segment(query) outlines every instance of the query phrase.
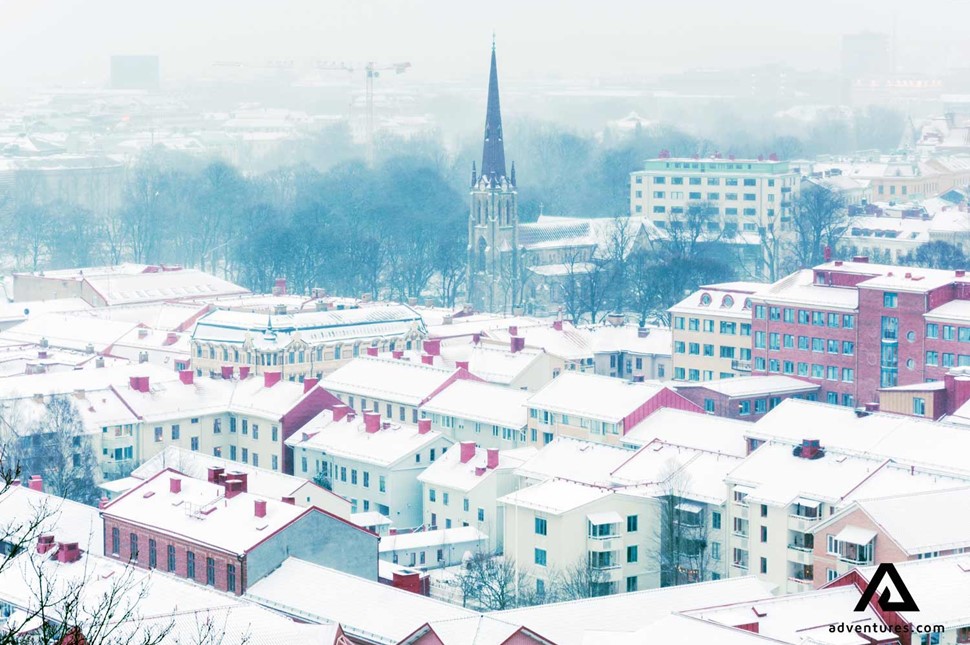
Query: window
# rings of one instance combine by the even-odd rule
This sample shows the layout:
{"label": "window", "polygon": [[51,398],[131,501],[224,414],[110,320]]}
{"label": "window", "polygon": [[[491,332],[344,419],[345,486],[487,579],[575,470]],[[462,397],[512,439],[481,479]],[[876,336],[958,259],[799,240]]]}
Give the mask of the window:
{"label": "window", "polygon": [[843,382],[850,383],[854,382],[854,370],[851,368],[842,368],[841,376]]}
{"label": "window", "polygon": [[368,471],[363,471],[363,486],[365,487],[369,487],[370,483],[370,476]]}
{"label": "window", "polygon": [[227,591],[235,592],[236,584],[236,575],[235,566],[232,564],[227,564],[226,574],[227,586]]}
{"label": "window", "polygon": [[756,331],[754,334],[754,347],[757,349],[764,349],[766,346],[766,333],[763,331]]}
{"label": "window", "polygon": [[787,349],[793,349],[795,345],[795,339],[794,335],[790,334],[783,334],[783,346]]}
{"label": "window", "polygon": [[710,398],[704,400],[704,406],[705,412],[714,413],[715,411],[715,403],[714,399],[708,399]]}
{"label": "window", "polygon": [[449,493],[447,492],[443,492],[442,498],[443,504],[445,506],[449,505]]}
{"label": "window", "polygon": [[953,340],[955,332],[955,327],[950,325],[943,325],[943,340]]}
{"label": "window", "polygon": [[157,547],[155,539],[149,539],[149,553],[148,564],[149,568],[155,568],[157,565]]}
{"label": "window", "polygon": [[917,416],[925,416],[926,410],[925,399],[918,397],[914,397],[913,402],[913,414]]}
{"label": "window", "polygon": [[850,329],[854,329],[854,315],[844,314],[842,317],[842,324],[843,328]]}
{"label": "window", "polygon": [[628,515],[627,518],[627,532],[637,532],[638,528],[638,515]]}
{"label": "window", "polygon": [[829,313],[827,316],[827,322],[829,327],[838,328],[839,326],[839,314],[833,313]]}
{"label": "window", "polygon": [[429,489],[429,501],[432,502],[436,502],[436,490],[434,489]]}
{"label": "window", "polygon": [[386,492],[386,480],[384,475],[380,475],[379,478],[379,492],[383,493]]}
{"label": "window", "polygon": [[816,312],[812,312],[812,324],[815,326],[825,326],[825,317],[823,312],[814,311]]}
{"label": "window", "polygon": [[536,517],[534,521],[535,525],[535,533],[538,535],[547,536],[547,520],[543,518]]}
{"label": "window", "polygon": [[809,337],[805,336],[798,336],[798,349],[800,350],[809,351]]}
{"label": "window", "polygon": [[721,512],[713,511],[711,515],[712,528],[717,530],[721,529]]}
{"label": "window", "polygon": [[703,355],[706,357],[714,357],[714,344],[703,344]]}
{"label": "window", "polygon": [[891,292],[884,292],[883,297],[884,303],[884,307],[889,308],[896,308],[897,306],[898,297],[897,293]]}
{"label": "window", "polygon": [[175,546],[170,544],[167,548],[167,572],[176,572],[176,559]]}
{"label": "window", "polygon": [[834,569],[826,569],[826,579],[828,583],[834,580],[838,577],[838,572]]}
{"label": "window", "polygon": [[806,310],[798,310],[798,320],[799,324],[810,324],[810,312]]}
{"label": "window", "polygon": [[755,305],[755,319],[761,320],[765,319],[766,311],[766,307],[763,305]]}
{"label": "window", "polygon": [[750,401],[745,400],[739,403],[739,415],[744,416],[750,415],[751,409]]}
{"label": "window", "polygon": [[829,534],[825,537],[827,538],[826,545],[826,553],[833,555],[839,555],[840,547],[839,541],[835,539],[835,536]]}
{"label": "window", "polygon": [[763,543],[767,543],[768,537],[768,530],[766,526],[761,526],[760,529],[760,541]]}
{"label": "window", "polygon": [[479,522],[484,522],[485,520],[485,513],[483,508],[478,508],[477,513],[477,517]]}
{"label": "window", "polygon": [[938,352],[934,351],[927,351],[925,357],[925,362],[927,366],[938,366]]}
{"label": "window", "polygon": [[173,424],[171,430],[171,436],[173,442],[179,440],[180,434],[180,428],[178,424]]}
{"label": "window", "polygon": [[632,545],[627,547],[627,563],[636,563],[638,560],[638,545]]}
{"label": "window", "polygon": [[190,442],[190,447],[192,451],[198,451],[199,449],[199,437],[191,437]]}
{"label": "window", "polygon": [[206,584],[211,586],[215,586],[215,560],[210,557],[206,557]]}
{"label": "window", "polygon": [[740,328],[740,335],[750,337],[751,335],[751,323],[741,323]]}
{"label": "window", "polygon": [[721,546],[719,542],[711,542],[711,559],[715,561],[719,561],[721,556],[720,551]]}
{"label": "window", "polygon": [[765,557],[761,557],[760,560],[760,572],[763,574],[767,574],[767,570],[768,568],[767,564],[767,560]]}
{"label": "window", "polygon": [[842,341],[842,354],[850,356],[854,354],[854,341]]}
{"label": "window", "polygon": [[626,578],[626,592],[633,592],[637,591],[638,587],[638,578],[635,576],[631,576]]}
{"label": "window", "polygon": [[939,325],[936,323],[928,323],[926,326],[926,335],[925,333],[927,339],[937,339],[939,331]]}
{"label": "window", "polygon": [[536,565],[541,566],[546,566],[547,562],[547,554],[544,549],[534,548],[534,561]]}
{"label": "window", "polygon": [[839,341],[831,339],[827,340],[827,349],[828,353],[833,354],[839,354]]}
{"label": "window", "polygon": [[186,556],[186,577],[191,579],[195,579],[195,553],[191,551],[187,551]]}
{"label": "window", "polygon": [[163,439],[163,428],[159,426],[154,428],[154,442],[161,442]]}
{"label": "window", "polygon": [[138,536],[134,533],[130,533],[130,544],[129,561],[137,563],[139,555],[138,552]]}

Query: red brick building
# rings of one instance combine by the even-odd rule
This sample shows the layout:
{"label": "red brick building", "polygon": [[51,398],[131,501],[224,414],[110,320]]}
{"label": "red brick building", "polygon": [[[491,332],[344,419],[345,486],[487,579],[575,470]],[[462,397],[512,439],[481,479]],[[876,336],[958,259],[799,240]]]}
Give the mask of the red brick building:
{"label": "red brick building", "polygon": [[753,374],[785,374],[820,384],[819,401],[856,407],[877,401],[879,389],[943,379],[944,374],[953,366],[970,365],[970,280],[962,270],[950,271],[871,264],[863,257],[850,262],[834,261],[794,273],[752,296],[752,340]]}
{"label": "red brick building", "polygon": [[144,568],[157,569],[241,596],[249,586],[278,567],[288,557],[295,557],[373,580],[378,578],[378,536],[316,507],[297,507],[291,499],[272,499],[248,493],[246,473],[224,472],[222,468],[210,468],[207,480],[193,479],[173,469],[166,469],[117,498],[102,509],[105,555]]}

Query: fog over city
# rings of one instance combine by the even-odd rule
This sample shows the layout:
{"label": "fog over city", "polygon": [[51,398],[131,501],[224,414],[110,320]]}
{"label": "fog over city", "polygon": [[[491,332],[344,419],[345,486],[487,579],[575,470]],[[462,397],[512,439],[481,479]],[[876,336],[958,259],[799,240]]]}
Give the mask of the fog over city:
{"label": "fog over city", "polygon": [[657,643],[953,645],[970,641],[970,467],[970,4],[964,0],[652,1],[236,0],[0,0],[0,645],[580,645]]}

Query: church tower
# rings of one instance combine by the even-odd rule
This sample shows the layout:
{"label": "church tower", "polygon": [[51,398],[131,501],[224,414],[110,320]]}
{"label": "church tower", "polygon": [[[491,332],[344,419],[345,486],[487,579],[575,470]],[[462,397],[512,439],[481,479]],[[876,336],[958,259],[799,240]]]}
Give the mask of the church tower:
{"label": "church tower", "polygon": [[510,311],[513,305],[519,304],[516,295],[519,289],[519,272],[517,198],[514,162],[508,176],[506,169],[498,83],[495,45],[493,40],[487,102],[482,162],[478,175],[473,164],[471,177],[467,272],[469,302],[479,311]]}

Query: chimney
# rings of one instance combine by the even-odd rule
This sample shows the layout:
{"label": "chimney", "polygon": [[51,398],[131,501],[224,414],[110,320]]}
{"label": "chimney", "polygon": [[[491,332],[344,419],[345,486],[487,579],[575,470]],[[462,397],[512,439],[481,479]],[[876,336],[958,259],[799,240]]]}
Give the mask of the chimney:
{"label": "chimney", "polygon": [[244,380],[249,377],[250,370],[250,366],[241,366],[239,369],[239,379]]}
{"label": "chimney", "polygon": [[40,340],[40,347],[45,349],[49,347],[49,341],[46,337],[42,337]]}
{"label": "chimney", "polygon": [[625,320],[625,316],[621,313],[614,313],[607,314],[607,323],[612,326],[617,327],[622,326]]}
{"label": "chimney", "polygon": [[823,258],[824,262],[829,262],[832,258],[832,251],[831,246],[825,245],[823,248]]}
{"label": "chimney", "polygon": [[434,299],[428,298],[426,298],[425,303],[425,307],[430,308],[434,307],[435,303]]}
{"label": "chimney", "polygon": [[295,497],[289,496],[284,496],[280,499],[283,503],[291,505],[295,505]]}
{"label": "chimney", "polygon": [[404,354],[403,350],[392,350],[392,355],[394,359],[403,359]]}
{"label": "chimney", "polygon": [[823,457],[825,453],[820,444],[820,441],[816,439],[803,439],[802,444],[794,448],[793,453],[796,456],[806,459],[814,460]]}
{"label": "chimney", "polygon": [[220,479],[224,472],[224,468],[217,466],[211,466],[207,468],[207,481],[210,483],[219,483]]}
{"label": "chimney", "polygon": [[966,275],[966,271],[961,269],[959,269],[955,271],[955,277],[963,277]]}
{"label": "chimney", "polygon": [[426,354],[424,354],[421,358],[423,364],[429,365],[433,365],[434,357],[434,356]]}
{"label": "chimney", "polygon": [[443,317],[442,324],[445,325],[449,325],[453,324],[453,316],[450,314],[445,314]]}
{"label": "chimney", "polygon": [[170,493],[175,494],[179,494],[181,491],[181,486],[182,482],[180,478],[172,477],[170,479]]}
{"label": "chimney", "polygon": [[841,260],[836,260],[834,264],[836,267],[840,267],[843,266],[843,261]]}
{"label": "chimney", "polygon": [[[965,373],[965,370],[958,368],[949,370],[944,376],[944,385],[946,396],[946,414],[953,414],[956,410],[970,399],[970,374]],[[937,417],[940,416],[940,410],[933,410]]]}
{"label": "chimney", "polygon": [[641,383],[645,381],[645,378],[643,374],[638,374],[633,376],[631,380],[633,381],[631,382],[637,383]]}
{"label": "chimney", "polygon": [[163,344],[167,346],[174,344],[179,340],[179,335],[175,332],[168,332],[165,340]]}
{"label": "chimney", "polygon": [[440,339],[428,339],[423,342],[423,348],[425,353],[432,356],[440,356],[440,346],[441,342]]}
{"label": "chimney", "polygon": [[81,552],[77,542],[64,543],[60,541],[57,545],[57,561],[63,563],[70,563],[77,562],[80,558]]}
{"label": "chimney", "polygon": [[147,337],[148,333],[148,329],[144,327],[140,327],[138,330],[138,337],[139,339],[143,339]]}
{"label": "chimney", "polygon": [[268,388],[272,387],[281,380],[281,371],[268,371],[264,373],[264,387]]}
{"label": "chimney", "polygon": [[853,262],[860,263],[868,263],[869,261],[869,257],[860,255],[858,256],[854,256],[852,259]]}
{"label": "chimney", "polygon": [[285,278],[276,278],[274,284],[272,291],[272,295],[276,296],[283,295],[287,295],[287,282]]}
{"label": "chimney", "polygon": [[254,500],[254,513],[255,517],[260,518],[265,518],[267,511],[267,502],[264,500]]}
{"label": "chimney", "polygon": [[378,356],[378,347],[372,346],[366,348],[366,354],[367,356],[376,357]]}
{"label": "chimney", "polygon": [[287,307],[285,303],[278,303],[274,305],[274,314],[279,316],[283,316],[287,314]]}
{"label": "chimney", "polygon": [[364,419],[365,431],[372,434],[378,432],[380,429],[380,425],[381,417],[379,413],[375,412],[364,412],[363,415]]}
{"label": "chimney", "polygon": [[139,352],[138,360],[139,364],[146,363],[149,361],[149,355],[147,351],[143,351]]}
{"label": "chimney", "polygon": [[248,473],[240,472],[232,473],[232,477],[240,482],[240,492],[248,492]]}
{"label": "chimney", "polygon": [[38,353],[38,358],[41,359],[46,359],[48,358],[48,354],[47,350],[39,350]]}
{"label": "chimney", "polygon": [[487,448],[487,469],[494,469],[498,467],[499,463],[499,450],[496,448]]}
{"label": "chimney", "polygon": [[331,410],[333,419],[333,421],[339,421],[343,419],[347,416],[351,409],[346,405],[342,404],[338,404],[333,406]]}
{"label": "chimney", "polygon": [[77,388],[73,390],[73,394],[76,399],[81,399],[81,400],[85,399],[86,393],[84,389],[82,388]]}
{"label": "chimney", "polygon": [[480,333],[476,333],[472,335],[472,340],[474,345],[478,345],[481,341],[481,335]]}
{"label": "chimney", "polygon": [[234,371],[232,366],[225,365],[221,367],[221,373],[222,379],[227,380],[231,380],[233,376]]}
{"label": "chimney", "polygon": [[192,385],[194,382],[194,372],[190,369],[185,370],[179,370],[179,378],[182,383],[186,385]]}
{"label": "chimney", "polygon": [[469,370],[469,361],[456,361],[455,364],[456,368],[460,369]]}
{"label": "chimney", "polygon": [[38,541],[36,547],[36,552],[39,554],[45,554],[53,549],[55,545],[55,536],[51,534],[43,534],[38,537]]}
{"label": "chimney", "polygon": [[475,475],[476,477],[480,477],[485,474],[486,470],[486,468],[482,467],[476,467],[475,470]]}
{"label": "chimney", "polygon": [[98,368],[103,368],[105,365],[105,361],[103,356],[100,356],[96,358],[95,363],[95,367]]}
{"label": "chimney", "polygon": [[563,329],[563,321],[560,319],[558,319],[553,322],[553,329],[557,331],[562,331]]}
{"label": "chimney", "polygon": [[408,302],[407,304],[411,307],[416,307],[418,304],[418,298],[416,297],[410,297],[408,298]]}
{"label": "chimney", "polygon": [[420,435],[427,434],[431,429],[431,419],[419,419],[418,424],[418,431]]}
{"label": "chimney", "polygon": [[518,330],[517,326],[509,326],[508,331],[510,336],[517,336],[518,334]]}
{"label": "chimney", "polygon": [[525,346],[525,337],[512,336],[510,339],[510,353],[516,353],[523,350]]}
{"label": "chimney", "polygon": [[644,327],[639,327],[638,330],[638,338],[645,338],[649,336],[651,331],[650,328]]}
{"label": "chimney", "polygon": [[460,442],[460,463],[467,463],[476,455],[476,446],[475,442]]}
{"label": "chimney", "polygon": [[305,377],[303,383],[303,389],[304,393],[307,393],[317,385],[320,380],[314,377]]}
{"label": "chimney", "polygon": [[98,506],[99,510],[102,510],[107,507],[110,502],[109,498],[105,496],[103,496],[99,499]]}
{"label": "chimney", "polygon": [[32,475],[28,482],[28,487],[32,490],[39,492],[43,492],[43,479],[41,475]]}

